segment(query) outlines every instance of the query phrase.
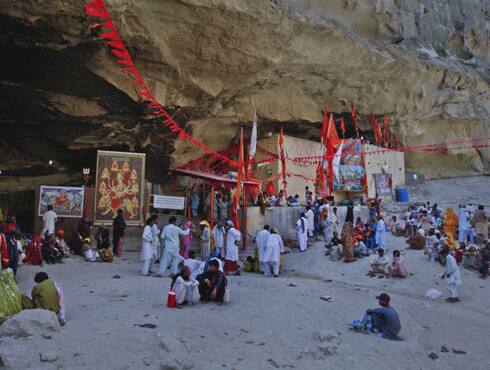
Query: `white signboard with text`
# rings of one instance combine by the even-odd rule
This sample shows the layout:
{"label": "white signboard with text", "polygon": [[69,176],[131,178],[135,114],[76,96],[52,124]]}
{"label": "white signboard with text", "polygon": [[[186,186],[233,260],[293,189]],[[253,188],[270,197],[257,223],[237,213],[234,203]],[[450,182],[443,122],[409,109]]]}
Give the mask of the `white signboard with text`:
{"label": "white signboard with text", "polygon": [[158,195],[153,195],[153,207],[159,209],[185,210],[185,197],[172,196]]}

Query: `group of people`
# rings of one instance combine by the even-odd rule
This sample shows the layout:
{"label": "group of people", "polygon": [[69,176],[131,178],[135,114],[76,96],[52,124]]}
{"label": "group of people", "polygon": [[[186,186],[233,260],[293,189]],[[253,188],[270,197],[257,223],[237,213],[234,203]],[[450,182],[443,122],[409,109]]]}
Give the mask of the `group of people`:
{"label": "group of people", "polygon": [[488,240],[489,230],[488,218],[483,205],[477,207],[471,206],[459,205],[457,211],[449,207],[444,211],[436,204],[431,205],[430,201],[418,204],[413,204],[407,210],[404,216],[405,226],[396,224],[397,234],[406,236],[409,249],[423,250],[431,262],[438,262],[446,268],[442,276],[446,278],[449,295],[448,302],[459,302],[457,287],[462,284],[460,266],[478,272],[482,279],[486,279],[489,273],[490,257],[490,244]]}

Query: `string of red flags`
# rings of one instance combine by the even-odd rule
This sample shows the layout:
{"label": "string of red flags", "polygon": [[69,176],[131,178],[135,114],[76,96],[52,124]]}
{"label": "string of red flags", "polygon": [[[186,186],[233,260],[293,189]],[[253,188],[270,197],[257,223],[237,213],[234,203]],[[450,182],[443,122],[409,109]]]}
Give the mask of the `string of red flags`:
{"label": "string of red flags", "polygon": [[132,80],[130,84],[134,86],[137,94],[141,99],[141,103],[145,105],[151,112],[158,119],[173,132],[177,134],[178,139],[182,141],[186,141],[198,147],[222,161],[233,167],[240,167],[241,164],[220,153],[213,150],[203,143],[197,140],[184,131],[180,126],[158,101],[157,101],[144,81],[142,76],[134,64],[130,55],[118,33],[115,25],[103,1],[101,0],[96,0],[86,4],[85,13],[89,16],[101,19],[101,23],[96,23],[90,26],[91,29],[101,28],[104,32],[99,36],[104,40],[110,51],[116,57],[116,61],[124,73],[131,77]]}

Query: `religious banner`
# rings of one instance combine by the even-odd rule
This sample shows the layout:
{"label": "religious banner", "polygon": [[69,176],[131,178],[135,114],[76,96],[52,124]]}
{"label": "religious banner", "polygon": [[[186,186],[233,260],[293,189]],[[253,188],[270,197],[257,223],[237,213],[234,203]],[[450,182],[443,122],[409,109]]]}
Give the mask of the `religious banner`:
{"label": "religious banner", "polygon": [[354,191],[363,192],[362,178],[364,177],[364,167],[360,165],[339,165],[339,177],[334,179],[333,185],[334,187],[334,191]]}
{"label": "religious banner", "polygon": [[361,140],[355,139],[349,139],[344,142],[344,144],[341,162],[342,165],[362,165],[361,155],[362,151],[362,145]]}
{"label": "religious banner", "polygon": [[59,217],[66,217],[81,218],[83,213],[84,187],[45,186],[40,186],[40,192],[38,214],[39,216],[43,216],[47,211],[47,206],[52,205],[54,210]]}
{"label": "religious banner", "polygon": [[139,225],[143,223],[142,209],[144,192],[145,160],[145,154],[125,152],[97,151],[96,193],[95,194],[94,217],[95,223],[99,224],[104,223],[111,223],[116,216],[118,209],[122,209],[124,219],[128,225]]}
{"label": "religious banner", "polygon": [[380,196],[392,196],[392,174],[382,173],[380,174],[374,174],[375,182],[376,193]]}

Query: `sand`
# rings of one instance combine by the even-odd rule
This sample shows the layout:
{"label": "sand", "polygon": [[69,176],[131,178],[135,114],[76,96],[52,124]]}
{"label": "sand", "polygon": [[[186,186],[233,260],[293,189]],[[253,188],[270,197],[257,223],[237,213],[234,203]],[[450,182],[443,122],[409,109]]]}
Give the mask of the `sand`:
{"label": "sand", "polygon": [[[421,251],[405,250],[404,238],[387,237],[388,254],[394,249],[401,249],[411,276],[404,280],[367,278],[368,260],[364,259],[348,264],[330,261],[324,256],[325,248],[319,240],[306,253],[293,252],[284,256],[284,271],[280,278],[269,278],[256,274],[245,273],[238,277],[229,277],[232,302],[220,307],[214,304],[197,305],[180,310],[165,308],[168,279],[140,276],[138,253],[127,253],[112,264],[86,263],[75,257],[62,264],[41,267],[23,266],[19,269],[18,280],[22,291],[29,292],[33,285],[34,272],[44,270],[64,287],[68,323],[48,339],[38,336],[27,339],[1,338],[0,356],[15,369],[171,369],[168,364],[176,364],[174,369],[184,369],[186,364],[196,369],[395,369],[487,369],[489,361],[488,341],[490,333],[489,307],[490,303],[490,279],[484,282],[473,272],[462,269],[463,284],[460,290],[461,303],[446,303],[447,292],[445,282],[439,278],[444,268],[428,260]],[[393,307],[400,313],[403,342],[392,342],[376,336],[353,333],[347,329],[346,323],[362,317],[365,309],[378,306],[375,296],[382,292],[391,294]],[[430,302],[423,295],[430,288],[439,289],[443,294],[441,298]],[[57,359],[52,363],[40,361],[40,353],[56,354]],[[138,327],[142,324],[155,324],[155,329]],[[439,357],[434,360],[427,357],[432,351]],[[321,300],[325,296],[333,297],[332,303]],[[451,348],[467,352],[463,354],[452,353]],[[446,346],[451,352],[441,353],[441,346]],[[119,274],[122,279],[113,279],[114,274]]]}
{"label": "sand", "polygon": [[[323,243],[318,242],[305,253],[292,253],[285,256],[285,273],[279,278],[267,278],[254,273],[229,278],[232,302],[221,307],[214,304],[197,305],[179,310],[165,308],[167,279],[139,276],[140,265],[136,253],[129,254],[112,264],[86,263],[74,258],[64,264],[41,267],[25,266],[19,270],[19,285],[23,291],[29,291],[33,284],[32,277],[37,270],[45,270],[63,286],[67,307],[68,323],[50,339],[39,337],[24,340],[2,339],[1,347],[7,346],[16,361],[15,369],[130,369],[137,368],[160,369],[165,357],[176,356],[162,349],[161,339],[180,346],[188,361],[197,369],[268,369],[275,368],[390,369],[400,366],[405,369],[441,369],[454,368],[483,369],[488,360],[488,335],[490,331],[488,281],[481,281],[475,274],[464,270],[460,304],[447,304],[444,299],[447,295],[444,281],[437,277],[443,270],[439,264],[429,262],[420,251],[408,251],[404,254],[409,271],[415,275],[403,280],[369,278],[366,258],[350,264],[330,261],[325,257]],[[403,342],[393,342],[371,335],[348,332],[346,323],[361,317],[365,309],[378,305],[375,296],[383,291],[391,295],[393,305],[401,317]],[[337,354],[323,356],[320,341],[313,339],[316,330],[323,332],[331,330],[340,333]],[[422,298],[428,288],[437,288],[444,293],[440,299],[433,301]],[[52,363],[43,363],[39,361],[40,352],[55,351],[59,359]],[[403,247],[403,239],[389,236],[388,241],[389,249]],[[466,354],[440,353],[441,346],[465,350]],[[142,328],[136,325],[148,323],[158,325],[155,329]],[[426,356],[433,350],[440,358],[433,361]],[[321,296],[333,296],[333,302],[322,301]],[[22,351],[25,355],[15,356],[16,351]],[[122,279],[111,278],[118,273]]]}

